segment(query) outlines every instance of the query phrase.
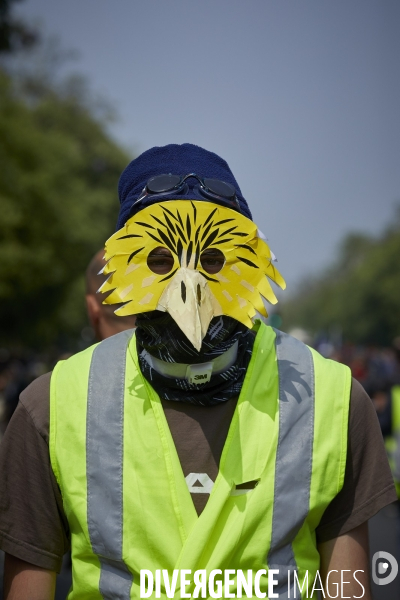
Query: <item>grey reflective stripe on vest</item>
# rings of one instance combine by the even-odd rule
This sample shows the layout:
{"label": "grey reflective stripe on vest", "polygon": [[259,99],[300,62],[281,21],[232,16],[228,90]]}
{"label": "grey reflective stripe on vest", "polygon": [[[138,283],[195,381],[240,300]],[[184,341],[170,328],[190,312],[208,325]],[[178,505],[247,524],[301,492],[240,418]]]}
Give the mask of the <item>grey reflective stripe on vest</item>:
{"label": "grey reflective stripe on vest", "polygon": [[[299,531],[309,511],[310,487],[311,482],[314,418],[314,368],[311,352],[306,346],[294,338],[276,330],[276,349],[279,377],[279,434],[275,470],[275,483],[271,546],[268,558],[269,569],[279,569],[279,576],[275,575],[279,583],[274,589],[280,599],[294,597],[293,573],[297,568],[292,546],[292,542]],[[287,571],[291,571],[290,597],[288,593]]]}
{"label": "grey reflective stripe on vest", "polygon": [[123,458],[123,428],[126,356],[129,341],[132,336],[132,330],[120,333],[101,342],[93,352],[89,376],[87,415],[86,467],[87,471],[87,515],[89,535],[93,551],[100,558],[101,570],[99,588],[104,600],[129,600],[133,576],[122,559],[123,529],[123,499],[122,480]]}

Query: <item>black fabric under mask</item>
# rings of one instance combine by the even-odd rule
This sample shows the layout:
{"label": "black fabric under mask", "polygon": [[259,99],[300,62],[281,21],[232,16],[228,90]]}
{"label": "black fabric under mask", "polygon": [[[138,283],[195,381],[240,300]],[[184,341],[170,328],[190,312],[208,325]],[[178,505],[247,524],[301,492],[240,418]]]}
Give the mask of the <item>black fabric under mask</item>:
{"label": "black fabric under mask", "polygon": [[[214,405],[239,395],[250,359],[255,338],[255,334],[245,326],[234,319],[226,316],[214,317],[211,322],[199,352],[196,350],[169,314],[161,311],[138,314],[136,322],[136,336],[140,368],[143,374],[161,398],[168,400],[185,402],[203,405]],[[225,371],[218,374],[212,374],[210,381],[204,384],[192,384],[185,378],[178,378],[162,375],[153,369],[141,354],[144,349],[154,357],[169,363],[197,364],[211,361],[227,351],[238,341],[238,350],[235,363]]]}

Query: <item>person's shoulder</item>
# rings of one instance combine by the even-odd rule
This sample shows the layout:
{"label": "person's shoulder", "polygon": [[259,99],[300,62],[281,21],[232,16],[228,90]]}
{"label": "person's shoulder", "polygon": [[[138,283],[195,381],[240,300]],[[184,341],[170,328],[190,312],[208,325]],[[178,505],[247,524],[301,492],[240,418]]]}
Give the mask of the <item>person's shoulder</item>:
{"label": "person's shoulder", "polygon": [[[53,370],[38,377],[25,388],[20,395],[20,402],[32,418],[35,423],[41,423],[43,420],[43,415],[49,412],[50,392],[51,379]],[[93,353],[93,349],[99,344],[95,344],[86,349],[61,360],[57,364],[57,366],[78,362]]]}
{"label": "person's shoulder", "polygon": [[330,366],[333,370],[340,371],[345,371],[350,375],[350,370],[348,366],[331,358],[325,356],[310,345],[310,341],[304,332],[299,331],[299,334],[294,335],[290,333],[287,333],[272,327],[265,325],[266,328],[274,332],[277,339],[277,345],[285,344],[287,348],[291,348],[297,353],[305,351],[311,353],[314,361],[324,365],[326,368]]}
{"label": "person's shoulder", "polygon": [[74,378],[76,374],[81,371],[82,367],[89,368],[95,349],[109,341],[111,337],[103,340],[67,357],[64,357],[58,361],[54,368],[52,375],[53,379],[53,384],[59,380],[61,372],[67,379],[71,377]]}
{"label": "person's shoulder", "polygon": [[108,351],[112,353],[116,350],[126,347],[132,340],[132,338],[135,334],[135,329],[128,329],[119,332],[100,341],[79,352],[72,355],[65,360],[59,362],[60,367],[66,366],[71,369],[80,368],[83,363],[90,363],[94,351],[98,348],[108,349]]}

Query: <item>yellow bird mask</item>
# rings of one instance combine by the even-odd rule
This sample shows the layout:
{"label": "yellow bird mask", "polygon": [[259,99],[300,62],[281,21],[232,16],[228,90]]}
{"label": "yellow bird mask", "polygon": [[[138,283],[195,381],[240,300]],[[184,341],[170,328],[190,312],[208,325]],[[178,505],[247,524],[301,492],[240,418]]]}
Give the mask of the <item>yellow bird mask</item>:
{"label": "yellow bird mask", "polygon": [[[267,277],[284,289],[285,282],[273,263],[274,258],[266,242],[260,236],[257,226],[249,219],[232,209],[204,201],[173,200],[154,204],[145,208],[136,214],[106,242],[105,258],[107,262],[103,272],[109,276],[99,291],[112,293],[105,300],[106,304],[125,303],[114,312],[122,316],[158,310],[168,312],[198,352],[213,317],[224,315],[231,317],[251,328],[253,324],[251,319],[258,313],[268,316],[262,298],[273,304],[278,302]],[[150,254],[161,247],[171,257],[168,272],[157,273]]]}

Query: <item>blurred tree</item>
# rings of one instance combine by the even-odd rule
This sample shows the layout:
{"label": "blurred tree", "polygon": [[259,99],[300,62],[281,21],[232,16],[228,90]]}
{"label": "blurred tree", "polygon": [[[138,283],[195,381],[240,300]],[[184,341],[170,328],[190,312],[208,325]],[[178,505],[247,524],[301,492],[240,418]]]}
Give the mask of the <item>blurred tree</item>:
{"label": "blurred tree", "polygon": [[13,85],[13,76],[0,69],[0,304],[0,343],[28,344],[40,347],[66,336],[72,338],[78,334],[85,322],[82,275],[92,255],[101,247],[114,229],[118,208],[116,188],[119,175],[129,158],[108,136],[104,122],[94,115],[89,102],[76,94],[76,87],[64,87],[63,93],[38,81],[35,89],[32,78],[25,90]]}
{"label": "blurred tree", "polygon": [[29,48],[36,44],[38,40],[38,33],[21,21],[12,17],[11,12],[12,5],[19,0],[0,0],[0,52],[13,52],[22,48]]}
{"label": "blurred tree", "polygon": [[311,281],[303,282],[295,296],[282,305],[284,329],[289,329],[295,326],[303,327],[314,333],[341,330],[345,339],[356,343],[384,345],[390,345],[393,339],[400,334],[400,206],[391,226],[378,239],[358,234],[350,234],[343,240],[336,263],[325,271],[323,275]]}

